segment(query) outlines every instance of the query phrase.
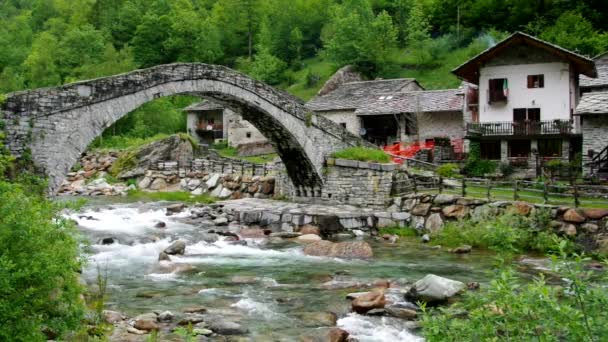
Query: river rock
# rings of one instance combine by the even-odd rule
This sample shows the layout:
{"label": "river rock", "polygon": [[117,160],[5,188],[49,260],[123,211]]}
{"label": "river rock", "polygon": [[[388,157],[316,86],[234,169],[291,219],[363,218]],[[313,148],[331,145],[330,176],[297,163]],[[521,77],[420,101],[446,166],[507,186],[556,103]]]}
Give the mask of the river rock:
{"label": "river rock", "polygon": [[435,233],[439,231],[443,228],[443,224],[444,224],[440,214],[438,213],[432,213],[427,219],[425,225],[425,229],[431,233]]}
{"label": "river rock", "polygon": [[313,242],[307,245],[304,249],[304,254],[315,256],[321,256],[345,258],[369,258],[373,257],[373,251],[371,247],[367,242],[361,241],[354,241],[334,243],[329,241],[321,240],[322,241]]}
{"label": "river rock", "polygon": [[172,312],[168,311],[164,311],[159,314],[157,318],[158,322],[162,322],[165,323],[173,321],[174,317],[174,315]]}
{"label": "river rock", "polygon": [[201,306],[190,306],[192,307],[187,307],[182,309],[182,312],[187,313],[196,313],[200,314],[208,312],[207,311],[207,309],[205,307]]}
{"label": "river rock", "polygon": [[466,287],[464,283],[446,278],[431,274],[430,274],[419,280],[411,287],[410,291],[406,294],[406,298],[416,301],[416,300],[420,300],[431,303],[444,301],[454,296]]}
{"label": "river rock", "polygon": [[161,221],[160,221],[156,223],[154,227],[157,228],[166,228],[166,226],[167,226],[165,222]]}
{"label": "river rock", "polygon": [[219,320],[215,320],[208,323],[208,328],[214,332],[221,335],[243,335],[248,333],[248,329],[244,328],[239,324],[234,322]]}
{"label": "river rock", "polygon": [[186,207],[185,204],[181,203],[176,203],[178,204],[174,204],[167,207],[166,210],[169,213],[178,213],[182,212],[185,208]]}
{"label": "river rock", "polygon": [[419,216],[426,216],[428,213],[431,207],[431,203],[420,203],[413,208],[411,213],[414,215]]}
{"label": "river rock", "polygon": [[217,226],[224,226],[228,225],[229,221],[226,217],[219,217],[213,220],[213,224]]}
{"label": "river rock", "polygon": [[310,234],[321,235],[321,231],[319,227],[309,224],[305,224],[298,229],[298,232],[304,235]]}
{"label": "river rock", "polygon": [[524,216],[528,216],[530,213],[534,208],[534,206],[526,202],[518,201],[514,203],[513,203],[512,207],[514,212],[519,215]]}
{"label": "river rock", "polygon": [[103,245],[109,245],[114,244],[119,242],[117,238],[113,237],[108,237],[100,240],[100,244]]}
{"label": "river rock", "polygon": [[373,309],[380,309],[385,307],[386,301],[385,297],[384,292],[377,290],[366,293],[366,294],[358,296],[351,303],[353,311],[360,314],[364,314]]}
{"label": "river rock", "polygon": [[300,321],[307,327],[318,327],[327,326],[325,327],[335,326],[337,322],[337,318],[338,318],[336,314],[331,312],[308,312],[296,314]]}
{"label": "river rock", "polygon": [[608,216],[608,209],[585,209],[584,211],[584,215],[588,218],[592,220],[599,220],[603,218]]}
{"label": "river rock", "polygon": [[287,239],[296,238],[302,235],[301,233],[297,232],[274,232],[276,233],[271,233],[269,236],[272,238],[276,238]]}
{"label": "river rock", "polygon": [[565,235],[570,236],[576,236],[577,232],[576,226],[573,224],[564,224],[559,230],[559,232]]}
{"label": "river rock", "polygon": [[461,219],[465,217],[467,213],[467,209],[465,206],[457,204],[453,204],[445,207],[442,210],[442,212],[445,217]]}
{"label": "river rock", "polygon": [[599,226],[597,224],[591,223],[586,223],[582,225],[581,226],[581,227],[585,232],[590,233],[594,233],[598,231],[599,230]]}
{"label": "river rock", "polygon": [[301,235],[296,238],[296,239],[298,242],[309,243],[317,242],[323,239],[318,235],[314,234],[304,234],[306,235]]}
{"label": "river rock", "polygon": [[161,252],[159,255],[158,261],[171,261],[171,260],[168,254],[164,252]]}
{"label": "river rock", "polygon": [[327,342],[344,342],[348,341],[349,333],[346,331],[342,329],[338,328],[334,328],[330,329],[327,335]]}
{"label": "river rock", "polygon": [[122,313],[115,311],[107,310],[103,310],[102,314],[103,314],[104,321],[110,324],[118,323],[118,322],[122,321],[126,318],[125,317]]}
{"label": "river rock", "polygon": [[459,254],[463,254],[470,253],[472,250],[472,246],[468,245],[463,245],[450,250],[448,251],[454,253]]}
{"label": "river rock", "polygon": [[424,243],[426,243],[430,242],[431,238],[430,240],[430,236],[429,234],[425,234],[421,237],[421,241]]}
{"label": "river rock", "polygon": [[220,179],[220,175],[218,174],[214,174],[210,176],[210,178],[206,181],[206,185],[208,189],[213,189],[217,186]]}
{"label": "river rock", "polygon": [[259,228],[242,228],[238,233],[240,237],[245,238],[265,238],[266,236],[265,232],[263,229]]}
{"label": "river rock", "polygon": [[226,199],[230,197],[233,193],[233,191],[232,191],[227,188],[223,188],[217,197],[219,197],[221,199]]}
{"label": "river rock", "polygon": [[165,179],[161,178],[156,178],[151,184],[149,187],[151,191],[152,190],[157,191],[165,189],[167,186]]}
{"label": "river rock", "polygon": [[440,205],[451,204],[455,202],[457,198],[457,196],[448,194],[438,194],[435,198],[433,202],[434,203]]}
{"label": "river rock", "polygon": [[565,212],[563,217],[565,222],[576,223],[581,223],[585,222],[585,218],[578,210],[574,209],[570,208],[572,209],[569,209]]}
{"label": "river rock", "polygon": [[158,330],[157,317],[158,316],[154,313],[150,313],[146,314],[143,314],[136,317],[134,319],[133,327],[139,330],[149,331],[154,330]]}
{"label": "river rock", "polygon": [[181,240],[178,240],[174,242],[169,246],[163,252],[169,255],[183,255],[185,252],[186,245],[185,241]]}
{"label": "river rock", "polygon": [[416,319],[418,315],[417,311],[410,306],[406,305],[398,304],[394,304],[384,307],[385,311],[390,315],[394,317],[410,320]]}
{"label": "river rock", "polygon": [[189,313],[191,314],[186,314],[178,323],[178,325],[183,326],[194,325],[196,324],[204,321],[204,317],[203,315],[194,313]]}

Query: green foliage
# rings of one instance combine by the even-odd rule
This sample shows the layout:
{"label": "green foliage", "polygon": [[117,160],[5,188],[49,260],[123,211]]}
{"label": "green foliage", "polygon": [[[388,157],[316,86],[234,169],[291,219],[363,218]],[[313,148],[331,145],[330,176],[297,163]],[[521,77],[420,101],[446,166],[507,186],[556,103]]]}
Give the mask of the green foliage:
{"label": "green foliage", "polygon": [[413,228],[407,227],[385,227],[387,228],[383,228],[379,229],[379,235],[389,234],[392,235],[396,235],[402,237],[414,237],[418,236],[417,230]]}
{"label": "green foliage", "polygon": [[498,166],[500,172],[504,177],[508,177],[514,173],[515,171],[514,167],[509,163],[503,163],[505,162],[501,163]]}
{"label": "green foliage", "polygon": [[436,172],[440,177],[447,178],[453,178],[458,176],[460,171],[459,165],[451,163],[447,163],[442,165],[437,168]]}
{"label": "green foliage", "polygon": [[541,33],[541,38],[555,43],[563,47],[580,53],[585,55],[592,56],[605,52],[608,47],[608,33],[601,33],[594,29],[593,24],[585,18],[578,12],[570,11],[562,14],[557,20],[554,25],[547,28]]}
{"label": "green foliage", "polygon": [[382,150],[364,147],[351,147],[332,153],[331,158],[354,160],[371,162],[384,163],[390,163],[390,156],[383,151]]}
{"label": "green foliage", "polygon": [[485,175],[495,173],[498,166],[496,161],[489,160],[473,159],[469,159],[465,165],[462,170],[463,173],[468,176],[479,177],[484,177]]}
{"label": "green foliage", "polygon": [[128,192],[128,197],[134,200],[159,201],[168,201],[175,202],[194,203],[209,204],[214,203],[216,199],[207,194],[197,195],[192,195],[187,192],[149,192],[137,190]]}
{"label": "green foliage", "polygon": [[[560,256],[553,259],[553,271],[562,279],[566,279],[563,287],[549,285],[541,274],[529,282],[523,283],[512,268],[507,264],[503,264],[487,287],[482,288],[481,293],[466,293],[463,302],[446,309],[425,309],[422,320],[423,332],[427,341],[449,341],[453,340],[474,341],[496,341],[506,339],[516,341],[601,341],[608,332],[606,324],[608,320],[605,305],[608,301],[608,295],[591,271],[586,270],[586,264],[589,260],[577,255],[569,259],[562,247]],[[459,310],[466,310],[468,314],[464,317],[453,315]],[[604,274],[599,281],[607,281]]]}
{"label": "green foliage", "polygon": [[109,170],[109,174],[114,177],[116,177],[122,172],[130,170],[134,168],[137,164],[137,148],[131,148],[120,155],[114,162]]}
{"label": "green foliage", "polygon": [[0,341],[33,341],[46,340],[41,333],[43,327],[60,335],[66,332],[77,328],[83,315],[83,304],[79,298],[82,289],[79,284],[77,271],[81,268],[78,244],[73,224],[59,215],[59,206],[32,192],[27,187],[0,181]]}
{"label": "green foliage", "polygon": [[[501,253],[516,254],[526,252],[539,252],[543,253],[554,252],[558,249],[560,240],[550,229],[550,217],[546,210],[537,209],[528,217],[513,213],[509,213],[496,217],[492,216],[484,217],[475,220],[471,219],[457,222],[450,222],[440,231],[433,235],[433,244],[455,247],[466,244],[479,248],[490,249]],[[568,243],[568,248],[572,251],[573,245]]]}

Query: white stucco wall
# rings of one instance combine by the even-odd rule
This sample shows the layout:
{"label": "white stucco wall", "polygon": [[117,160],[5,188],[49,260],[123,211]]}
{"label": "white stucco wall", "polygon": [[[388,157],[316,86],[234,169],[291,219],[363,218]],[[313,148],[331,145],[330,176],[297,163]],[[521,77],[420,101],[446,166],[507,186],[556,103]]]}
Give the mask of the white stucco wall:
{"label": "white stucco wall", "polygon": [[331,120],[339,124],[344,123],[346,124],[346,129],[350,132],[354,134],[358,135],[361,127],[361,121],[359,117],[355,115],[354,111],[330,111],[328,112],[318,112],[318,114],[322,115]]}
{"label": "white stucco wall", "polygon": [[418,130],[420,138],[420,141],[422,141],[436,137],[447,137],[459,139],[464,137],[464,133],[463,112],[434,112],[432,113],[422,113],[418,114]]}
{"label": "white stucco wall", "polygon": [[[559,119],[566,120],[570,119],[571,97],[570,87],[571,83],[569,65],[565,63],[553,62],[553,63],[488,66],[480,69],[479,99],[480,107],[480,122],[513,121],[513,108],[541,108],[541,120],[548,120]],[[488,103],[488,97],[489,79],[507,78],[509,87],[508,103]],[[527,75],[544,74],[544,88],[527,88]]]}

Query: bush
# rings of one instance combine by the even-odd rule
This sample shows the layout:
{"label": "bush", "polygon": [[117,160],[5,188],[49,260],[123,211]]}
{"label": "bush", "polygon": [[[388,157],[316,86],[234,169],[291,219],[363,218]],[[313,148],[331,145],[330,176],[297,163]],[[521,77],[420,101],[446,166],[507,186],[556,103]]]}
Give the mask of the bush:
{"label": "bush", "polygon": [[33,341],[46,340],[42,332],[43,328],[60,335],[69,330],[76,329],[83,315],[84,306],[79,297],[81,293],[77,272],[80,268],[78,245],[73,224],[58,215],[59,207],[41,196],[35,195],[22,186],[0,181],[0,341]]}
{"label": "bush", "polygon": [[[475,220],[470,219],[465,221],[448,223],[444,228],[433,236],[433,244],[454,247],[465,244],[484,249],[490,249],[498,252],[514,254],[531,251],[544,253],[557,251],[559,238],[549,228],[550,214],[543,210],[538,209],[528,217],[510,213],[494,218],[490,216]],[[569,249],[573,251],[573,245],[568,245]]]}
{"label": "bush", "polygon": [[[568,279],[564,284],[565,288],[548,285],[542,275],[529,282],[522,284],[516,273],[510,266],[502,265],[501,269],[482,293],[465,293],[464,301],[449,309],[424,309],[422,323],[424,335],[428,341],[500,341],[504,340],[519,341],[601,341],[608,333],[608,312],[604,309],[608,299],[608,294],[602,286],[594,284],[593,275],[585,269],[586,259],[576,255],[573,260],[568,259],[563,251],[561,256],[553,260],[554,270],[562,279]],[[458,316],[453,313],[467,311],[466,317]],[[604,274],[602,281],[608,280]]]}
{"label": "bush", "polygon": [[515,172],[514,168],[511,164],[507,163],[500,163],[499,166],[499,170],[502,175],[506,177],[510,176]]}
{"label": "bush", "polygon": [[330,156],[333,158],[363,161],[375,162],[382,163],[387,163],[391,161],[390,156],[383,151],[378,149],[369,148],[363,147],[351,147],[334,153]]}
{"label": "bush", "polygon": [[467,161],[467,162],[463,168],[463,173],[469,176],[478,177],[482,177],[487,174],[491,174],[495,172],[497,168],[497,164],[495,161],[487,160],[476,159],[472,159]]}
{"label": "bush", "polygon": [[460,169],[458,165],[453,163],[449,163],[441,165],[437,168],[436,172],[440,177],[447,178],[453,178],[459,175]]}

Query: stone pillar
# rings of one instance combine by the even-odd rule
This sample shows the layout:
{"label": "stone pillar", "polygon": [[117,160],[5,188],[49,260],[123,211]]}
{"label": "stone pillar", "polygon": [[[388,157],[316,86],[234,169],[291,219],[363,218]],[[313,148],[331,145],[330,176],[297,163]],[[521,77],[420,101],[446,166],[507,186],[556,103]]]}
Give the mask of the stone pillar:
{"label": "stone pillar", "polygon": [[564,138],[563,140],[562,138],[562,153],[561,158],[564,160],[569,160],[570,152],[570,141],[568,138]]}
{"label": "stone pillar", "polygon": [[507,161],[508,163],[508,141],[506,140],[501,140],[501,161],[506,163]]}

